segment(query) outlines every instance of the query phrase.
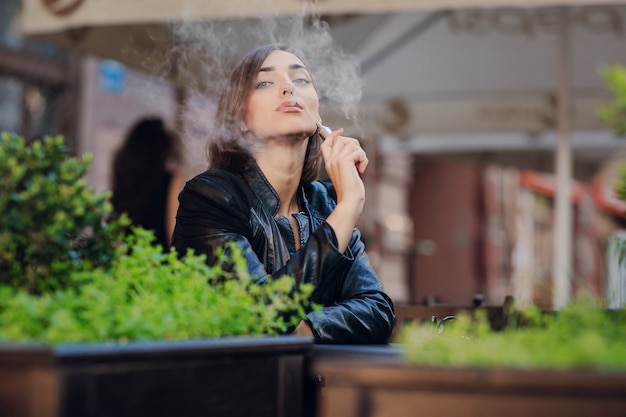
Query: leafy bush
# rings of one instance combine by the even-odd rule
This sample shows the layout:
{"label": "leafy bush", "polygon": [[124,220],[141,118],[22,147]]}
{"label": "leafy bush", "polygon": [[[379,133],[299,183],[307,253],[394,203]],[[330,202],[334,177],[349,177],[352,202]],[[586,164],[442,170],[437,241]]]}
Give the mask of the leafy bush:
{"label": "leafy bush", "polygon": [[626,370],[626,313],[622,310],[609,311],[600,308],[587,301],[579,299],[553,314],[542,313],[535,306],[514,314],[518,323],[510,325],[502,332],[493,332],[484,311],[478,310],[476,315],[472,316],[467,312],[461,313],[456,320],[446,325],[441,333],[433,325],[416,325],[404,327],[399,338],[404,344],[404,354],[409,363],[420,365],[464,367],[490,367],[536,369],[574,369],[587,368],[609,370]]}
{"label": "leafy bush", "polygon": [[621,200],[626,201],[626,161],[621,161],[617,168],[618,172],[616,178],[613,188],[613,190],[617,198]]}
{"label": "leafy bush", "polygon": [[241,249],[235,246],[224,247],[216,254],[220,262],[212,267],[206,265],[204,256],[197,256],[190,252],[181,260],[175,252],[163,253],[162,247],[153,245],[154,234],[141,228],[132,228],[132,233],[124,239],[125,230],[129,224],[127,218],[110,220],[112,211],[108,193],[96,194],[83,178],[91,163],[91,156],[80,159],[67,157],[63,138],[49,138],[27,145],[20,136],[3,134],[0,149],[0,211],[4,214],[0,219],[0,339],[16,341],[60,342],[177,339],[281,333],[296,326],[306,313],[307,300],[313,289],[310,284],[296,287],[294,279],[286,276],[257,285],[249,274]]}
{"label": "leafy bush", "polygon": [[164,253],[152,244],[153,234],[142,229],[135,229],[135,234],[130,236],[125,243],[116,248],[117,254],[111,267],[72,273],[72,279],[79,284],[75,287],[38,295],[6,286],[0,287],[0,340],[37,341],[49,343],[87,341],[168,340],[242,335],[278,334],[296,325],[305,315],[306,301],[313,289],[310,283],[295,289],[295,281],[287,276],[258,285],[249,275],[240,248],[233,246],[219,252],[220,263],[213,267],[206,266],[204,257],[190,253],[181,260],[175,252]]}
{"label": "leafy bush", "polygon": [[626,136],[626,67],[619,65],[611,65],[602,69],[600,73],[602,77],[609,89],[611,96],[611,101],[600,107],[598,113],[601,119],[611,126],[617,136]]}
{"label": "leafy bush", "polygon": [[[620,137],[626,136],[626,67],[619,65],[611,65],[603,68],[600,73],[611,94],[611,101],[605,104],[599,108],[598,113],[599,117],[609,125],[613,129],[615,136]],[[616,197],[622,201],[626,201],[626,161],[622,160],[617,166],[617,174],[613,186],[613,191]],[[609,242],[609,252],[619,257],[620,263],[626,253],[626,242],[619,235],[613,235]],[[621,297],[618,296],[615,300],[617,302]],[[610,299],[614,295],[609,295]]]}
{"label": "leafy bush", "polygon": [[96,194],[83,178],[93,159],[89,154],[81,159],[68,157],[63,137],[49,137],[27,144],[19,135],[2,133],[0,140],[0,213],[0,283],[21,288],[33,293],[41,293],[51,289],[70,287],[69,277],[73,271],[90,269],[110,265],[115,243],[121,240],[125,219],[105,223],[113,210],[106,193]]}

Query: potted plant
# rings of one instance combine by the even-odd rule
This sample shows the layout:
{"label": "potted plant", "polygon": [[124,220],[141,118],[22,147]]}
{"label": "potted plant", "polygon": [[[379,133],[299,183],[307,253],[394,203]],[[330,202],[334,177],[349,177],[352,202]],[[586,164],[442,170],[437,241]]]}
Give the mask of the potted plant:
{"label": "potted plant", "polygon": [[622,416],[626,408],[626,315],[623,310],[610,311],[578,301],[555,313],[541,312],[534,308],[515,313],[509,320],[509,327],[499,332],[493,332],[484,311],[462,312],[442,327],[426,323],[411,324],[402,330],[396,344],[379,350],[361,351],[360,359],[338,362],[328,356],[315,361],[314,372],[325,381],[321,391],[320,417],[345,415],[376,416],[382,415],[405,416],[526,416],[549,415],[587,416],[591,415]]}
{"label": "potted plant", "polygon": [[183,416],[210,415],[303,416],[302,404],[305,363],[313,342],[309,338],[274,336],[304,317],[307,299],[312,289],[307,285],[296,288],[291,277],[282,277],[262,286],[254,285],[238,247],[225,247],[218,255],[220,263],[212,267],[191,252],[181,259],[175,252],[167,253],[152,244],[153,234],[137,227],[126,237],[128,221],[124,216],[113,219],[107,193],[97,194],[83,179],[92,157],[68,158],[62,137],[50,137],[27,144],[17,135],[3,134],[0,143],[0,181],[2,185],[0,231],[0,415],[5,416]]}

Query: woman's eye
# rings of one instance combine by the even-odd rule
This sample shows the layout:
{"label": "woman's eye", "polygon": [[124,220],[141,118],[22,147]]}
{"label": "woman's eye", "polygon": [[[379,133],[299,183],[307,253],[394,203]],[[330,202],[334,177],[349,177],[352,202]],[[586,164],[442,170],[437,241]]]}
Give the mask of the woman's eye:
{"label": "woman's eye", "polygon": [[272,84],[271,83],[270,81],[259,81],[255,86],[255,88],[263,88],[267,87]]}
{"label": "woman's eye", "polygon": [[310,82],[308,79],[304,78],[300,78],[293,80],[293,83],[295,84],[299,84],[303,85],[311,83]]}

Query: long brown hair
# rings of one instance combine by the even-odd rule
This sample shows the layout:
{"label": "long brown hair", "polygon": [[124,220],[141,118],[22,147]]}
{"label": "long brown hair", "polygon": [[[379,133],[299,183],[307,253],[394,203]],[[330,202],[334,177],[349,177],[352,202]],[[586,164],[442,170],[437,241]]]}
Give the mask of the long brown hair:
{"label": "long brown hair", "polygon": [[[244,170],[254,162],[251,152],[246,144],[248,140],[242,130],[247,101],[252,89],[258,73],[263,63],[272,52],[279,50],[294,54],[306,64],[305,60],[286,46],[281,44],[269,44],[253,50],[246,55],[238,64],[233,71],[226,87],[219,100],[213,128],[208,142],[209,167],[228,170],[234,172]],[[301,182],[307,184],[317,179],[322,159],[320,149],[322,139],[317,131],[309,138]]]}

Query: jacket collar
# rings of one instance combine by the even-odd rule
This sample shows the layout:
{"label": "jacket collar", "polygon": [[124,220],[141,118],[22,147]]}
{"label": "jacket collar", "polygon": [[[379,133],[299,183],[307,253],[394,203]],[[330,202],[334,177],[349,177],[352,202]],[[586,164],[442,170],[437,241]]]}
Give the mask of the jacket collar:
{"label": "jacket collar", "polygon": [[275,217],[280,207],[280,199],[277,192],[258,166],[256,162],[254,162],[244,171],[242,173],[243,179],[247,182],[255,196],[259,199],[265,208],[274,217]]}
{"label": "jacket collar", "polygon": [[[280,199],[278,194],[255,162],[253,162],[250,167],[243,171],[242,175],[247,184],[249,185],[252,191],[268,212],[274,217],[276,216],[280,207]],[[304,207],[306,204],[306,199],[304,196],[304,190],[302,186],[299,186],[297,193],[298,193],[298,200],[300,207]]]}

